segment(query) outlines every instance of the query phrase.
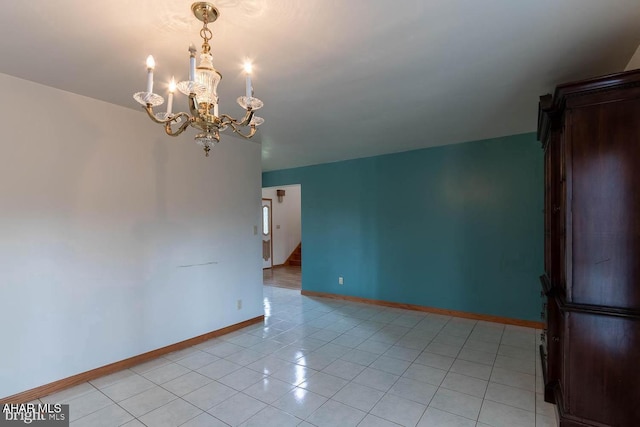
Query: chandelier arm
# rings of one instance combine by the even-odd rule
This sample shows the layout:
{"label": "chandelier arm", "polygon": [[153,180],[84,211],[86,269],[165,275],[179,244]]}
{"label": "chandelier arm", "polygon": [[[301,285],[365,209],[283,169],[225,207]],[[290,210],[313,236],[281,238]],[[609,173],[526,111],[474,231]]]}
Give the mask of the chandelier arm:
{"label": "chandelier arm", "polygon": [[185,115],[183,116],[187,117],[187,120],[174,132],[172,128],[171,127],[171,123],[166,123],[165,126],[165,132],[170,136],[177,136],[184,132],[186,129],[191,123],[193,119],[190,117],[185,113],[179,113]]}
{"label": "chandelier arm", "polygon": [[248,108],[244,117],[242,120],[238,125],[240,126],[244,126],[248,125],[253,117],[254,113],[252,109],[250,108]]}
{"label": "chandelier arm", "polygon": [[158,119],[153,112],[153,108],[150,103],[146,105],[148,106],[144,107],[148,115],[154,123],[164,124],[168,124],[174,121],[178,118],[183,117],[188,121],[190,117],[187,113],[181,112],[176,114],[172,114],[169,118],[165,119]]}
{"label": "chandelier arm", "polygon": [[232,124],[231,123],[232,130],[239,135],[246,139],[248,139],[252,138],[255,134],[257,130],[255,125],[251,125],[249,134],[246,135],[241,132],[236,125]]}
{"label": "chandelier arm", "polygon": [[228,125],[229,125],[234,122],[234,119],[231,117],[225,114],[223,114],[219,116],[221,126]]}
{"label": "chandelier arm", "polygon": [[251,120],[253,117],[253,112],[251,109],[247,109],[247,111],[245,115],[241,121],[238,121],[232,118],[231,116],[224,114],[221,115],[221,120],[223,124],[233,125],[242,127],[248,125]]}

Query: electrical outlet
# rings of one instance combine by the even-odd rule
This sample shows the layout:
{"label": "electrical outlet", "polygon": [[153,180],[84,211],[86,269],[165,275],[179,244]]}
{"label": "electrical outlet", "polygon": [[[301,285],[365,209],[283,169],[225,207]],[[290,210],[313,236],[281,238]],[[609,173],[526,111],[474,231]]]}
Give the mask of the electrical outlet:
{"label": "electrical outlet", "polygon": [[340,276],[338,279],[338,283],[339,285],[343,285],[344,283],[343,277]]}
{"label": "electrical outlet", "polygon": [[239,299],[237,301],[237,308],[238,310],[242,309],[242,301],[243,300]]}

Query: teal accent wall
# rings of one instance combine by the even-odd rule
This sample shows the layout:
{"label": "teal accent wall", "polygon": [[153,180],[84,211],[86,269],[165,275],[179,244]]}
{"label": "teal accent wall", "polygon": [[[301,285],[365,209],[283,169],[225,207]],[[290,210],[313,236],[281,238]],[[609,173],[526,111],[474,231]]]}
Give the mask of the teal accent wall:
{"label": "teal accent wall", "polygon": [[[302,238],[303,254],[302,285],[305,290],[338,294],[530,320],[540,320],[539,276],[543,270],[543,152],[532,133],[386,155],[262,173],[263,187],[291,184],[302,184]],[[344,276],[344,285],[338,285],[338,276]]]}

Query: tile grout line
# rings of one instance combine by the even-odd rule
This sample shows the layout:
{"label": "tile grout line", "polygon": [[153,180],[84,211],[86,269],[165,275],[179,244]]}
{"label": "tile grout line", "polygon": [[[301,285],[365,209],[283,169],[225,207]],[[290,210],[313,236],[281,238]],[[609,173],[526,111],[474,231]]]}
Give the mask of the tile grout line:
{"label": "tile grout line", "polygon": [[[498,343],[498,347],[496,350],[496,355],[494,359],[493,363],[491,366],[491,370],[483,398],[482,404],[479,412],[477,422],[479,422],[480,416],[486,400],[486,396],[492,376],[500,346],[502,342],[506,329],[504,326],[500,335],[500,340]],[[535,423],[535,418],[534,421]]]}

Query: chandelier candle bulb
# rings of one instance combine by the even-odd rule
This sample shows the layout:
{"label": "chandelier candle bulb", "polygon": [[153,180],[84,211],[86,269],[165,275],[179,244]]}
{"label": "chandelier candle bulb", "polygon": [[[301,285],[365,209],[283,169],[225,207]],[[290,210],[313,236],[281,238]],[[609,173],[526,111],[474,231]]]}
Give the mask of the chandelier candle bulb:
{"label": "chandelier candle bulb", "polygon": [[244,69],[246,73],[246,97],[251,99],[253,90],[252,87],[251,76],[252,68],[252,64],[248,62],[244,64]]}
{"label": "chandelier candle bulb", "polygon": [[219,107],[217,103],[214,106],[214,116],[219,117]]}
{"label": "chandelier candle bulb", "polygon": [[147,81],[147,88],[146,92],[151,93],[153,92],[153,71],[155,66],[155,62],[152,55],[148,55],[146,62],[148,72]]}
{"label": "chandelier candle bulb", "polygon": [[196,52],[197,52],[195,47],[192,43],[189,47],[190,57],[189,79],[189,81],[193,81],[195,80],[196,58]]}
{"label": "chandelier candle bulb", "polygon": [[169,85],[169,91],[167,105],[167,116],[171,115],[172,114],[172,110],[173,98],[176,87],[175,77],[172,77],[172,78]]}
{"label": "chandelier candle bulb", "polygon": [[246,79],[246,97],[251,99],[253,90],[252,87],[251,76],[247,74]]}

